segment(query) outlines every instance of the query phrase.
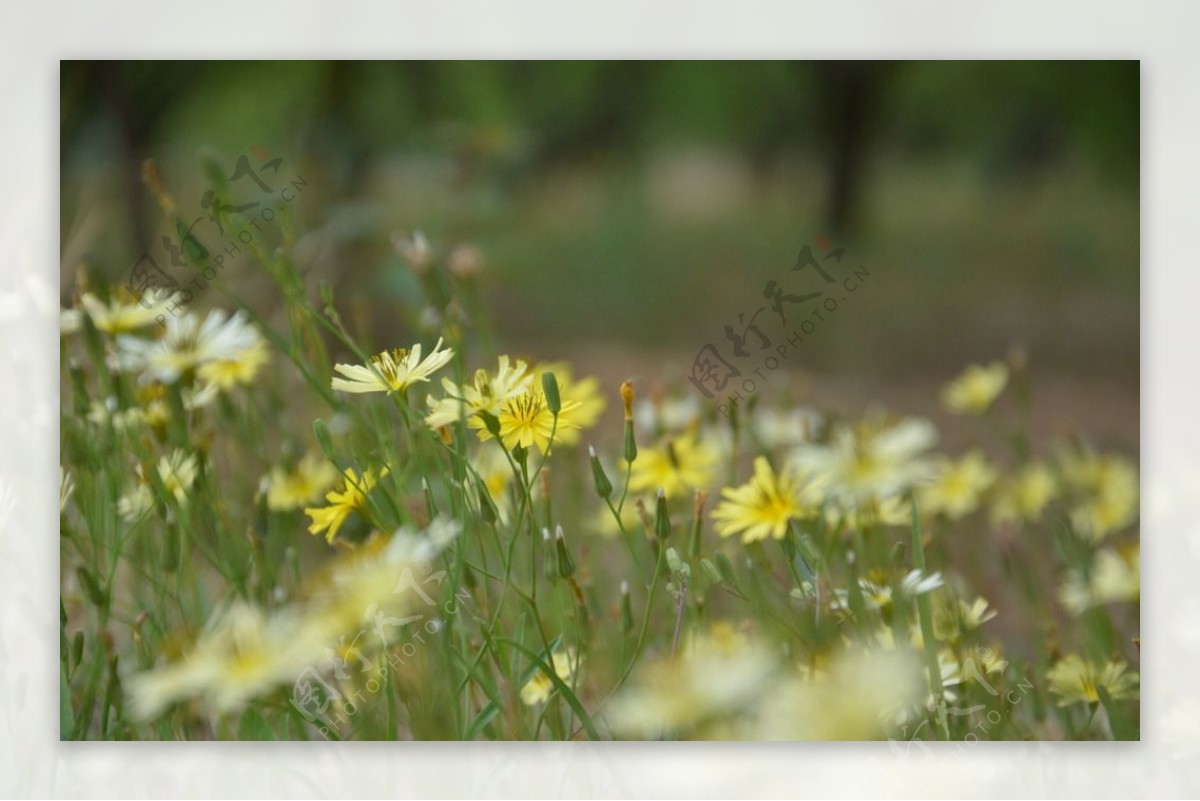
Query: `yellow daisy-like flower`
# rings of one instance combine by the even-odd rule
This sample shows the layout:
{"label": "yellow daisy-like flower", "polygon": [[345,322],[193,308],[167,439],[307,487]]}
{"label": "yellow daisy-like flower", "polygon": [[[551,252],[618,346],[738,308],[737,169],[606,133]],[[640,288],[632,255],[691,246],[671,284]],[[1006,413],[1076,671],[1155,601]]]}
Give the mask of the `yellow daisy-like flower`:
{"label": "yellow daisy-like flower", "polygon": [[418,382],[427,382],[432,374],[450,362],[454,355],[453,348],[442,349],[442,341],[440,337],[428,355],[422,360],[422,346],[418,343],[410,349],[396,349],[384,351],[370,358],[370,366],[342,364],[336,364],[334,370],[342,376],[332,378],[331,386],[334,390],[352,393],[387,392],[401,391]]}
{"label": "yellow daisy-like flower", "polygon": [[921,509],[930,514],[941,514],[951,519],[959,519],[976,510],[983,494],[996,480],[997,472],[980,451],[972,451],[958,461],[943,460],[939,465],[937,477],[932,484],[922,488],[920,493]]}
{"label": "yellow daisy-like flower", "polygon": [[341,488],[328,492],[325,497],[329,505],[324,507],[305,508],[304,513],[313,519],[308,530],[314,535],[324,531],[327,542],[332,543],[342,525],[352,512],[361,512],[365,505],[367,495],[375,486],[379,480],[388,474],[389,469],[384,467],[377,477],[371,469],[365,470],[360,477],[352,468],[345,468]]}
{"label": "yellow daisy-like flower", "polygon": [[265,342],[259,340],[231,358],[217,360],[204,364],[197,369],[197,375],[200,380],[227,392],[238,385],[246,385],[252,383],[261,368],[268,360],[269,354]]}
{"label": "yellow daisy-like flower", "polygon": [[692,432],[666,440],[658,447],[639,452],[637,461],[633,462],[629,488],[635,492],[662,488],[668,498],[684,496],[694,490],[704,489],[712,483],[718,458],[717,452]]}
{"label": "yellow daisy-like flower", "polygon": [[507,355],[500,355],[498,359],[498,367],[494,376],[483,369],[476,370],[472,384],[458,385],[446,378],[441,379],[447,397],[437,399],[430,397],[426,401],[431,410],[425,419],[426,425],[435,430],[455,423],[465,418],[469,426],[482,432],[486,429],[480,413],[484,411],[498,418],[504,404],[513,398],[529,390],[533,377],[524,361],[518,360],[512,363]]}
{"label": "yellow daisy-like flower", "polygon": [[1057,663],[1047,673],[1050,691],[1059,697],[1058,706],[1066,706],[1080,702],[1095,703],[1100,700],[1098,687],[1104,687],[1112,699],[1119,700],[1138,697],[1139,673],[1128,670],[1128,665],[1122,660],[1113,660],[1100,664],[1088,661],[1073,653]]}
{"label": "yellow daisy-like flower", "polygon": [[[573,416],[579,405],[578,401],[563,399],[557,423],[542,391],[535,388],[513,398],[504,405],[498,418],[500,437],[506,449],[511,450],[518,446],[528,449],[536,445],[543,454],[550,448],[552,432],[556,443],[561,440],[562,432],[579,427]],[[485,431],[480,434],[482,439],[489,439],[491,434]]]}
{"label": "yellow daisy-like flower", "polygon": [[339,474],[335,467],[319,454],[310,453],[305,455],[293,469],[289,470],[281,466],[273,468],[267,478],[267,505],[271,510],[284,511],[303,507],[320,499],[322,494],[337,480]]}
{"label": "yellow daisy-like flower", "polygon": [[[529,706],[533,706],[547,701],[556,687],[548,675],[539,669],[522,689],[520,694],[522,702]],[[579,660],[574,649],[569,647],[564,650],[554,652],[552,656],[552,665],[557,676],[565,683],[569,684],[579,665]]]}
{"label": "yellow daisy-like flower", "polygon": [[1015,521],[1034,522],[1040,518],[1044,508],[1057,495],[1058,483],[1052,471],[1045,464],[1033,463],[1024,468],[1014,476],[1002,479],[998,484],[995,499],[991,508],[991,517],[994,523]]}
{"label": "yellow daisy-like flower", "polygon": [[957,643],[962,636],[976,630],[984,623],[996,617],[997,612],[989,607],[988,601],[982,597],[977,597],[970,603],[960,599],[943,597],[935,607],[933,619],[935,636],[939,641]]}
{"label": "yellow daisy-like flower", "polygon": [[943,403],[948,410],[961,414],[981,415],[987,411],[1006,386],[1009,375],[1008,367],[1003,362],[995,362],[987,366],[971,365],[958,377],[945,386],[942,392]]}
{"label": "yellow daisy-like flower", "polygon": [[811,516],[816,513],[813,486],[798,471],[787,469],[777,476],[766,458],[759,456],[754,463],[754,476],[750,481],[736,488],[726,488],[721,491],[723,499],[712,514],[718,534],[724,538],[741,533],[744,544],[768,538],[782,539],[788,530],[789,520]]}
{"label": "yellow daisy-like flower", "polygon": [[228,318],[223,310],[215,309],[202,318],[190,313],[165,319],[165,332],[159,340],[147,340],[125,334],[117,338],[118,363],[125,369],[142,371],[141,382],[173,383],[183,375],[209,363],[240,359],[245,352],[261,344],[262,337],[240,310]]}

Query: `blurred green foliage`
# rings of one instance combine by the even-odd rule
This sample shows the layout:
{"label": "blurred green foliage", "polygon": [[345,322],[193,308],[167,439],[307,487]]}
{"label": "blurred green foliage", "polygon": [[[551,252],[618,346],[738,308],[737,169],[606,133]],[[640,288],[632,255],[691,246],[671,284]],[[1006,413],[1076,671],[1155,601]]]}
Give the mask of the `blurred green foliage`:
{"label": "blurred green foliage", "polygon": [[[310,273],[383,308],[405,302],[409,282],[388,243],[392,231],[422,228],[444,247],[468,240],[482,247],[488,265],[482,280],[502,336],[517,344],[598,342],[638,347],[688,363],[697,348],[761,299],[762,283],[787,271],[800,245],[826,232],[848,245],[855,261],[877,268],[870,285],[811,348],[811,365],[820,369],[952,372],[964,361],[997,355],[1013,343],[1028,345],[1040,363],[1084,374],[1137,380],[1139,222],[1138,218],[1140,65],[1136,62],[475,62],[63,62],[61,76],[64,295],[79,262],[117,281],[162,225],[138,177],[143,158],[159,160],[174,195],[192,208],[205,187],[196,155],[208,152],[227,164],[259,142],[306,174],[313,186],[301,206]],[[380,338],[399,336],[393,316],[375,314]],[[104,225],[84,224],[99,213]]]}

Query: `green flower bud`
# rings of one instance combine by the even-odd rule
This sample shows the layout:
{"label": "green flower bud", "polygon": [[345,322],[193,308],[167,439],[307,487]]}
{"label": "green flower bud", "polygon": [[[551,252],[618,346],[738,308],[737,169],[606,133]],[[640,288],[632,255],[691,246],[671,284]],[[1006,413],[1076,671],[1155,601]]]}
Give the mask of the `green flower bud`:
{"label": "green flower bud", "polygon": [[668,512],[664,489],[660,487],[657,494],[656,507],[656,512],[654,524],[656,537],[661,541],[665,541],[669,536],[671,532],[671,524]]}
{"label": "green flower bud", "polygon": [[547,406],[552,414],[556,416],[560,413],[562,406],[558,382],[553,372],[546,371],[541,377],[543,390],[547,404]]}
{"label": "green flower bud", "polygon": [[595,488],[599,497],[606,499],[611,496],[613,489],[612,485],[605,472],[599,460],[594,448],[589,444],[588,449],[593,475]]}
{"label": "green flower bud", "polygon": [[558,574],[564,578],[569,578],[574,575],[576,568],[575,564],[565,544],[564,532],[560,524],[556,529],[555,540],[555,548],[557,556],[558,568]]}

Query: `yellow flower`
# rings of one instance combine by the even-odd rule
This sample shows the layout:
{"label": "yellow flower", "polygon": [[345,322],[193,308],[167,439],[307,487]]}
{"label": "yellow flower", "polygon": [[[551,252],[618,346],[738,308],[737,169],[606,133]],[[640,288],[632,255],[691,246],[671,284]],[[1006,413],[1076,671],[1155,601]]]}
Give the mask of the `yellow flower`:
{"label": "yellow flower", "polygon": [[1069,571],[1059,591],[1059,597],[1065,608],[1077,616],[1090,607],[1119,602],[1137,602],[1140,598],[1140,546],[1136,543],[1124,548],[1104,548],[1097,551],[1089,576],[1078,570]]}
{"label": "yellow flower", "polygon": [[339,475],[335,467],[320,455],[311,453],[305,455],[293,469],[288,470],[280,466],[274,467],[266,479],[267,487],[267,504],[270,509],[284,511],[303,507],[307,504],[318,501],[323,493],[336,481]]}
{"label": "yellow flower", "polygon": [[385,392],[402,391],[416,382],[427,382],[432,374],[447,364],[455,356],[452,348],[441,349],[443,341],[440,337],[428,355],[422,360],[422,346],[418,343],[409,349],[396,349],[384,351],[370,358],[371,366],[336,364],[334,368],[342,377],[334,377],[331,383],[332,389],[352,393]]}
{"label": "yellow flower", "polygon": [[[563,399],[557,423],[540,388],[535,388],[513,398],[504,405],[498,418],[500,437],[506,449],[511,450],[518,446],[528,449],[536,445],[543,454],[550,448],[552,432],[556,443],[560,441],[563,431],[578,427],[572,416],[579,405],[578,401]],[[484,439],[489,439],[491,435],[485,431],[479,435]]]}
{"label": "yellow flower", "polygon": [[1021,521],[1034,522],[1039,519],[1044,508],[1054,498],[1059,486],[1054,475],[1048,467],[1039,463],[1034,463],[1025,467],[1013,476],[1002,479],[998,483],[996,496],[991,509],[991,519],[996,523]]}
{"label": "yellow flower", "polygon": [[1101,664],[1086,661],[1078,655],[1072,654],[1056,663],[1047,673],[1050,691],[1059,697],[1058,706],[1066,706],[1080,702],[1096,703],[1100,700],[1097,687],[1104,687],[1112,699],[1117,700],[1138,697],[1139,673],[1128,670],[1128,665],[1122,660],[1115,659]]}
{"label": "yellow flower", "polygon": [[[480,447],[470,463],[482,481],[495,505],[501,522],[507,524],[510,505],[509,487],[514,477],[509,461],[500,449],[493,447]],[[539,490],[535,485],[534,492]]]}
{"label": "yellow flower", "polygon": [[1098,541],[1131,524],[1138,515],[1139,491],[1137,469],[1128,461],[1116,455],[1099,455],[1088,452],[1083,454],[1064,456],[1062,464],[1064,475],[1077,500],[1070,512],[1071,520],[1077,531],[1093,540]]}
{"label": "yellow flower", "polygon": [[868,527],[877,526],[891,527],[911,525],[911,504],[900,495],[893,495],[881,500],[867,500],[844,508],[840,503],[831,503],[826,505],[826,521],[833,529],[842,526],[852,530],[863,530]]}
{"label": "yellow flower", "polygon": [[843,425],[835,428],[827,444],[804,444],[793,451],[792,462],[828,484],[828,493],[845,508],[854,507],[866,501],[881,500],[901,493],[928,476],[931,467],[922,454],[936,441],[937,433],[932,424],[920,418],[908,418],[893,422],[881,416],[872,416],[853,426]]}
{"label": "yellow flower", "polygon": [[[521,690],[520,696],[523,703],[532,706],[542,703],[548,700],[555,688],[551,679],[539,668]],[[568,647],[564,650],[554,652],[552,656],[552,665],[558,678],[569,685],[578,667],[579,661],[573,648]]]}
{"label": "yellow flower", "polygon": [[377,477],[371,469],[365,470],[360,477],[352,468],[345,468],[341,489],[336,489],[327,493],[325,498],[329,505],[324,507],[306,508],[304,512],[313,519],[308,531],[314,535],[326,531],[325,537],[328,542],[332,543],[344,522],[352,512],[361,512],[365,506],[367,494],[374,488],[378,480],[388,474],[389,469],[384,467]]}
{"label": "yellow flower", "polygon": [[923,488],[920,493],[922,511],[932,514],[942,514],[951,519],[958,519],[976,510],[982,495],[996,479],[997,473],[980,451],[972,451],[957,461],[941,460],[938,467],[938,475],[932,484]]}
{"label": "yellow flower", "polygon": [[127,333],[154,323],[157,316],[164,313],[166,307],[171,300],[171,296],[164,293],[148,293],[139,300],[132,295],[127,288],[121,287],[115,296],[106,303],[90,293],[83,294],[79,302],[97,330],[112,335]]}
{"label": "yellow flower", "polygon": [[787,467],[779,476],[772,469],[766,458],[759,456],[754,463],[754,476],[750,481],[736,488],[726,488],[721,491],[723,499],[713,512],[717,533],[724,538],[741,532],[743,542],[748,543],[768,538],[782,539],[786,534],[790,520],[814,515],[816,511],[812,484],[796,470]]}
{"label": "yellow flower", "polygon": [[669,438],[656,448],[639,452],[637,461],[633,462],[629,488],[635,492],[662,488],[668,498],[684,496],[691,491],[708,487],[713,480],[718,456],[715,450],[697,438],[696,433],[687,433],[674,438]]}
{"label": "yellow flower", "polygon": [[948,410],[961,414],[983,415],[1006,387],[1009,375],[1008,367],[1000,361],[987,366],[971,365],[957,378],[944,387],[942,393],[943,403]]}
{"label": "yellow flower", "polygon": [[511,364],[508,355],[500,355],[498,359],[498,368],[494,376],[482,369],[476,371],[472,384],[457,385],[445,377],[441,381],[447,396],[438,400],[428,396],[427,403],[431,410],[424,422],[434,430],[453,424],[465,418],[469,426],[482,431],[485,427],[479,413],[484,411],[498,418],[503,405],[513,398],[527,391],[533,380],[524,361],[516,360],[515,364]]}
{"label": "yellow flower", "polygon": [[257,375],[261,367],[267,362],[269,354],[265,342],[259,340],[232,357],[213,361],[200,366],[197,371],[197,375],[201,380],[222,390],[227,391],[240,384],[250,384]]}

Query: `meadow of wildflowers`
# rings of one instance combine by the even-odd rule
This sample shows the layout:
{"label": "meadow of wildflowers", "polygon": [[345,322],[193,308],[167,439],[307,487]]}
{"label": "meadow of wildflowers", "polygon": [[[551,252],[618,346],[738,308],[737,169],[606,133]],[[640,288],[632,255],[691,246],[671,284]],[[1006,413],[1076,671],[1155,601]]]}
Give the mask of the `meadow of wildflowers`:
{"label": "meadow of wildflowers", "polygon": [[[490,340],[474,282],[478,265],[415,234],[395,240],[430,309],[407,342],[370,342],[330,286],[310,284],[294,265],[286,221],[282,247],[249,254],[275,285],[284,313],[266,318],[216,278],[207,301],[181,307],[174,296],[95,284],[81,271],[61,325],[61,738],[66,739],[601,739],[894,740],[1118,739],[1139,739],[1139,480],[1135,461],[1080,440],[1036,441],[1028,422],[1036,394],[1022,352],[970,365],[927,402],[969,420],[974,446],[946,451],[931,420],[873,409],[860,417],[763,393],[720,410],[682,382],[600,383],[585,363],[545,362],[535,353],[507,353]],[[231,231],[248,223],[224,212]]]}

